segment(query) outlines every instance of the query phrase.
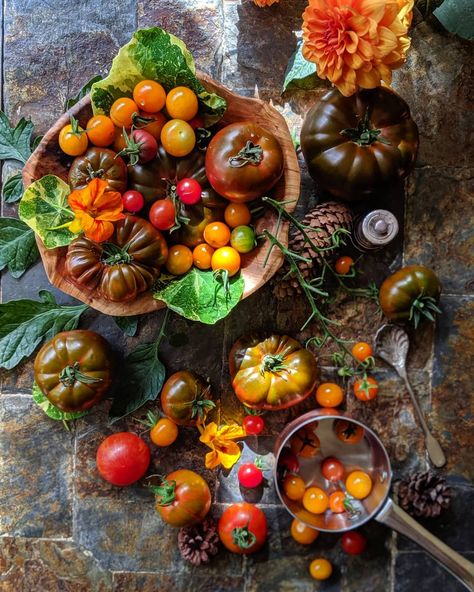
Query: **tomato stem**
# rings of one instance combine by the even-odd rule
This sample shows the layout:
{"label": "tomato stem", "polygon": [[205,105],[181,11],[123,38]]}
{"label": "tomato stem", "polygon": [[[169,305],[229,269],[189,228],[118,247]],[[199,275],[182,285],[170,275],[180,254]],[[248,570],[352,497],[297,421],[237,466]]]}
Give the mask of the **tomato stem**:
{"label": "tomato stem", "polygon": [[176,498],[175,492],[176,488],[176,480],[168,481],[164,478],[159,486],[149,486],[149,488],[157,497],[157,505],[162,506],[166,506],[171,504]]}
{"label": "tomato stem", "polygon": [[232,530],[232,535],[233,541],[235,545],[242,549],[248,549],[256,543],[257,539],[254,533],[249,530],[249,522],[245,527],[237,527]]}
{"label": "tomato stem", "polygon": [[86,374],[80,371],[80,367],[79,362],[75,362],[72,366],[70,365],[65,366],[61,371],[59,377],[61,382],[66,386],[73,386],[76,381],[78,381],[84,384],[92,384],[103,381],[103,378],[96,378],[92,376]]}
{"label": "tomato stem", "polygon": [[418,327],[420,321],[424,317],[433,322],[435,321],[434,314],[441,314],[442,312],[437,305],[437,301],[432,297],[425,295],[422,291],[419,296],[413,302],[410,309],[409,320],[413,322],[415,329]]}
{"label": "tomato stem", "polygon": [[385,138],[381,136],[381,130],[373,128],[369,119],[369,110],[368,107],[363,118],[360,119],[356,128],[347,128],[342,130],[340,134],[345,136],[360,146],[369,146],[377,141],[390,146],[390,142]]}
{"label": "tomato stem", "polygon": [[229,165],[234,168],[240,168],[249,164],[256,166],[259,165],[263,158],[263,148],[259,145],[255,145],[252,141],[248,140],[243,148],[236,155],[232,156],[228,159]]}
{"label": "tomato stem", "polygon": [[265,372],[270,372],[275,373],[287,370],[287,366],[283,362],[284,356],[280,354],[266,354],[263,358],[260,370],[261,375],[264,375]]}

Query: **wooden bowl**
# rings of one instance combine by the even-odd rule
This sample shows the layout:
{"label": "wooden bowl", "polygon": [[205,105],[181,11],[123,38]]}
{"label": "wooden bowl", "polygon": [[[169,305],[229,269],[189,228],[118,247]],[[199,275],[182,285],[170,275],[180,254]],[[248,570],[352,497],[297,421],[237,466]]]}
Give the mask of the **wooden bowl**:
{"label": "wooden bowl", "polygon": [[[286,122],[280,113],[268,104],[258,99],[242,97],[232,92],[203,73],[198,73],[198,77],[208,91],[216,93],[226,99],[228,107],[222,120],[222,124],[229,124],[237,121],[250,120],[268,129],[279,139],[284,155],[284,172],[282,178],[272,191],[275,199],[292,201],[284,207],[290,212],[293,211],[299,198],[300,182],[300,173],[294,146]],[[64,272],[67,247],[52,249],[46,249],[38,236],[36,238],[45,270],[49,280],[55,287],[96,309],[106,314],[118,316],[126,316],[146,313],[166,307],[164,303],[153,298],[152,292],[144,292],[131,302],[111,302],[101,297],[93,290],[78,286],[69,281]],[[69,111],[60,117],[45,135],[37,148],[27,162],[23,170],[23,180],[25,187],[47,174],[54,174],[67,182],[68,171],[58,145],[58,138],[61,128],[68,123],[72,114],[84,128],[92,113],[90,99],[87,95]],[[284,260],[279,248],[273,249],[265,267],[263,265],[269,246],[266,241],[250,253],[242,257],[242,275],[245,281],[245,286],[242,298],[249,296],[267,282],[279,268]],[[277,214],[272,208],[267,208],[256,224],[257,233],[265,228],[276,235]],[[277,235],[278,240],[286,246],[288,241],[288,223],[283,221]]]}

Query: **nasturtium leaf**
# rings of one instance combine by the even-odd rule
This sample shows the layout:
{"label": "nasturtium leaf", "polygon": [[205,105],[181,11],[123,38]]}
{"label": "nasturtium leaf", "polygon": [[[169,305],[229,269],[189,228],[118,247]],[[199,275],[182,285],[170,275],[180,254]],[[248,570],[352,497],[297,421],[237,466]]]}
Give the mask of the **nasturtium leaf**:
{"label": "nasturtium leaf", "polygon": [[25,119],[21,118],[15,127],[12,127],[6,115],[0,110],[0,160],[13,159],[25,163],[31,154],[31,149],[33,126],[32,122]]}
{"label": "nasturtium leaf", "polygon": [[65,225],[74,219],[74,215],[68,204],[69,186],[63,180],[53,175],[46,175],[29,186],[24,193],[19,205],[19,216],[33,231],[39,235],[47,249],[68,245],[78,235],[71,232]]}
{"label": "nasturtium leaf", "polygon": [[326,85],[325,81],[320,78],[317,74],[316,64],[308,61],[303,57],[302,53],[303,41],[299,40],[296,50],[290,59],[285,75],[283,86],[283,91],[294,88],[306,90],[310,90],[316,88],[321,87]]}
{"label": "nasturtium leaf", "polygon": [[33,400],[43,411],[46,415],[52,419],[65,422],[77,419],[86,415],[90,411],[70,412],[65,412],[54,406],[43,394],[36,382],[33,382],[32,395]]}
{"label": "nasturtium leaf", "polygon": [[102,76],[96,75],[89,80],[78,92],[75,96],[67,99],[65,103],[65,111],[70,109],[89,93],[91,89],[93,84],[102,80]]}
{"label": "nasturtium leaf", "polygon": [[465,39],[470,40],[474,40],[474,4],[472,0],[445,0],[433,13],[434,15],[449,32],[457,34]]}
{"label": "nasturtium leaf", "polygon": [[6,203],[13,203],[19,200],[23,193],[23,186],[22,177],[21,173],[16,173],[8,178],[8,180],[4,183],[2,191],[3,198]]}
{"label": "nasturtium leaf", "polygon": [[194,61],[186,46],[180,39],[158,27],[154,27],[149,29],[136,31],[130,42],[123,46],[113,61],[109,75],[104,79],[93,84],[91,91],[91,97],[94,113],[103,113],[108,114],[111,106],[116,99],[125,96],[132,96],[134,86],[143,79],[153,79],[163,85],[167,92],[176,86],[184,85],[190,88],[197,94],[199,101],[199,112],[203,116],[206,127],[220,120],[226,108],[226,101],[222,98],[215,94],[207,92],[196,76]]}
{"label": "nasturtium leaf", "polygon": [[180,278],[174,279],[168,282],[162,287],[158,286],[157,292],[153,293],[155,298],[166,303],[170,309],[186,318],[208,324],[213,324],[227,316],[240,300],[244,289],[244,279],[239,275],[229,279],[228,291],[224,287],[222,282],[216,279],[212,271],[203,271],[193,267],[187,274]]}
{"label": "nasturtium leaf", "polygon": [[39,252],[36,243],[34,232],[23,222],[16,218],[0,217],[0,271],[7,267],[13,277],[18,278],[32,265],[39,259]]}
{"label": "nasturtium leaf", "polygon": [[138,328],[138,316],[114,316],[113,319],[116,324],[123,332],[126,336],[132,337],[136,335]]}

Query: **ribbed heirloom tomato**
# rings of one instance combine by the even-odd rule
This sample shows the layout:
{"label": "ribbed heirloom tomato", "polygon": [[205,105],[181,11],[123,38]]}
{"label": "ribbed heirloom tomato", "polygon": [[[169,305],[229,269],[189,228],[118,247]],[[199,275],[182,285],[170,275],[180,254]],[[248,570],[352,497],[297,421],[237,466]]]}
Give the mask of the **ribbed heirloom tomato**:
{"label": "ribbed heirloom tomato", "polygon": [[214,402],[210,400],[210,389],[208,385],[198,377],[189,371],[184,370],[175,373],[169,377],[165,383],[161,392],[161,402],[164,413],[173,421],[179,425],[194,426],[203,422],[209,409],[215,407]]}
{"label": "ribbed heirloom tomato", "polygon": [[257,551],[262,547],[266,540],[268,527],[266,517],[263,511],[253,504],[243,502],[234,504],[224,511],[218,523],[218,533],[221,541],[227,549],[235,553],[244,554],[249,554]]}
{"label": "ribbed heirloom tomato", "polygon": [[150,462],[150,451],[145,441],[135,434],[130,432],[121,432],[110,435],[99,445],[96,456],[96,462],[98,471],[103,478],[114,485],[121,486],[127,486],[137,481],[143,477],[146,472]]}
{"label": "ribbed heirloom tomato", "polygon": [[106,191],[116,191],[122,194],[127,188],[127,166],[122,158],[113,151],[106,148],[93,147],[88,149],[86,153],[74,159],[69,170],[68,177],[68,183],[72,189],[82,189],[86,187],[93,178],[97,177],[107,181]]}

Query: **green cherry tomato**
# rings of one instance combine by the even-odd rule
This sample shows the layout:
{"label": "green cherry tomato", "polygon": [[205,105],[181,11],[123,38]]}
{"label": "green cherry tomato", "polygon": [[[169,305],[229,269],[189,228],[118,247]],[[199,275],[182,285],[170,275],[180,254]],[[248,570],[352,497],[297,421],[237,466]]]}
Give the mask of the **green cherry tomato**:
{"label": "green cherry tomato", "polygon": [[235,249],[240,253],[247,253],[251,251],[255,248],[256,244],[256,239],[254,230],[248,226],[241,225],[233,229],[230,240],[231,246]]}

